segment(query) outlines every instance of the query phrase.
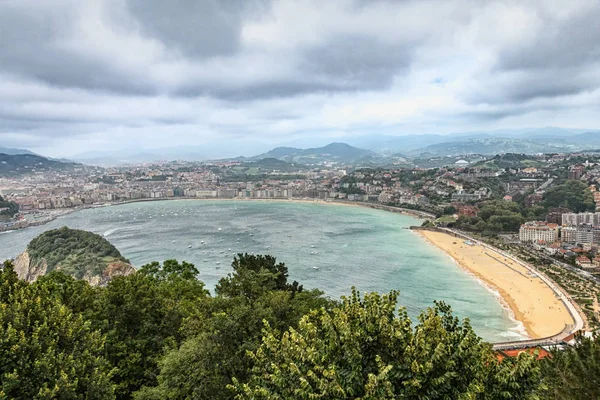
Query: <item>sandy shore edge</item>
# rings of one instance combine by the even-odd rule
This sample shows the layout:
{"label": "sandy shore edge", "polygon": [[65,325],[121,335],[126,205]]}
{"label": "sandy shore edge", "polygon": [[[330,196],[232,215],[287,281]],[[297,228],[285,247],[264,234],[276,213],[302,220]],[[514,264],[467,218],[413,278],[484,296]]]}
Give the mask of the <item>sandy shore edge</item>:
{"label": "sandy shore edge", "polygon": [[[509,316],[522,324],[528,337],[533,338],[539,338],[549,336],[560,332],[564,325],[573,322],[565,306],[557,300],[551,289],[543,284],[540,280],[529,277],[524,277],[524,271],[518,271],[518,266],[513,265],[514,270],[507,268],[500,262],[496,263],[492,258],[478,259],[485,256],[481,254],[475,254],[477,247],[469,248],[462,246],[463,240],[454,237],[445,233],[422,231],[414,231],[429,244],[435,246],[453,259],[456,265],[478,280],[486,288],[496,295],[501,305],[509,310]],[[461,246],[457,249],[450,246]]]}
{"label": "sandy shore edge", "polygon": [[430,245],[439,249],[451,259],[454,264],[471,276],[476,280],[490,292],[494,295],[503,308],[508,312],[509,318],[517,323],[519,334],[532,338],[531,323],[519,309],[515,301],[510,297],[506,291],[496,285],[484,275],[477,272],[471,269],[463,263],[458,260],[444,248],[424,235],[422,231],[412,230],[414,232]]}

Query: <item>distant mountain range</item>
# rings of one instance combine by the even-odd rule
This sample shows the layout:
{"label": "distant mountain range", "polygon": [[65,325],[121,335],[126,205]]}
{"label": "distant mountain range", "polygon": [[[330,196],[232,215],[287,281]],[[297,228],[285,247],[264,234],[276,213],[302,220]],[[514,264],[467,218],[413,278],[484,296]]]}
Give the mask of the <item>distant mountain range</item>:
{"label": "distant mountain range", "polygon": [[81,167],[81,165],[53,160],[38,155],[30,154],[15,154],[13,155],[0,153],[0,177],[12,177],[31,174],[39,172],[58,171],[64,171],[71,170],[77,167]]}
{"label": "distant mountain range", "polygon": [[[201,145],[168,147],[153,149],[145,149],[141,148],[109,151],[93,151],[69,157],[70,160],[89,165],[107,166],[176,160],[193,161],[200,161],[222,159],[237,159],[245,161],[273,158],[293,163],[310,165],[331,162],[346,164],[370,165],[401,164],[407,159],[423,159],[427,157],[449,157],[475,154],[490,155],[514,152],[525,153],[571,152],[600,149],[600,130],[558,128],[554,127],[539,128],[477,132],[466,132],[446,134],[380,135],[375,134],[347,137],[343,143],[336,142],[328,144],[327,136],[307,138],[272,148],[268,145],[252,139],[239,139],[217,140]],[[35,154],[28,150],[7,148],[0,148],[0,153],[11,154]]]}
{"label": "distant mountain range", "polygon": [[348,140],[349,144],[374,151],[383,154],[390,154],[399,153],[414,156],[430,153],[436,155],[455,155],[476,153],[485,155],[518,151],[518,142],[523,143],[524,152],[536,153],[557,151],[559,147],[562,152],[586,150],[600,147],[600,130],[569,129],[552,127],[544,128],[537,128],[513,130],[501,130],[489,132],[472,132],[454,133],[442,135],[434,134],[392,136],[388,135],[374,135],[355,138]]}
{"label": "distant mountain range", "polygon": [[1,147],[0,145],[0,153],[3,154],[11,155],[24,154],[37,155],[37,154],[28,150],[24,149],[5,147]]}
{"label": "distant mountain range", "polygon": [[322,147],[316,148],[302,149],[290,147],[278,147],[266,153],[261,154],[251,158],[255,160],[269,158],[274,158],[291,163],[308,164],[319,164],[324,162],[347,163],[369,162],[382,157],[373,151],[353,147],[345,143],[334,142]]}
{"label": "distant mountain range", "polygon": [[236,140],[221,140],[201,145],[179,146],[149,149],[142,149],[138,148],[130,149],[116,149],[112,151],[93,151],[82,153],[68,157],[74,161],[90,165],[107,166],[130,164],[136,164],[161,161],[172,161],[176,160],[187,161],[200,161],[230,158],[241,156],[249,156],[268,150],[269,146],[254,140],[244,139]]}
{"label": "distant mountain range", "polygon": [[466,140],[434,144],[407,152],[406,155],[414,157],[418,156],[422,158],[428,156],[432,157],[443,156],[453,156],[474,154],[489,155],[493,155],[501,153],[525,153],[529,154],[542,153],[550,153],[564,151],[560,147],[521,139],[505,138],[491,138],[475,139],[471,138]]}

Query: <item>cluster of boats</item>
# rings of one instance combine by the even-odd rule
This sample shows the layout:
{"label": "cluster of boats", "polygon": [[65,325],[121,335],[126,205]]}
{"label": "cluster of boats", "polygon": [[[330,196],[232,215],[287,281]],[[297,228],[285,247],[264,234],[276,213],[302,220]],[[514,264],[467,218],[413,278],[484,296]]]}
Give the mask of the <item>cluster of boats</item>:
{"label": "cluster of boats", "polygon": [[[226,257],[232,256],[236,256],[235,252],[231,253],[232,249],[228,247],[227,251],[223,250],[218,253],[222,254]],[[315,250],[310,251],[310,255],[314,256],[319,254],[319,252]],[[204,246],[209,243],[204,240],[200,240],[200,245]],[[245,230],[244,233],[248,233],[249,236],[253,236],[253,233],[248,230]],[[216,265],[216,269],[219,269],[221,262],[217,260]],[[313,244],[314,245],[310,245],[311,249],[315,249],[317,247]],[[194,247],[191,243],[188,247],[190,250]],[[205,263],[209,262],[208,258],[203,260],[204,264]],[[317,270],[320,268],[314,265],[313,269]],[[271,249],[268,244],[265,248],[267,250]],[[216,229],[220,232],[223,230],[220,227]],[[240,239],[239,236],[236,240],[237,243],[239,243]],[[206,254],[206,251],[202,251],[202,254]],[[176,240],[173,240],[173,243],[176,243]],[[252,229],[257,230],[257,227]],[[254,255],[254,252],[249,253]],[[219,241],[221,242],[224,240],[222,239]],[[244,245],[243,248],[247,248]],[[211,252],[214,250],[208,250]],[[254,242],[257,241],[253,239]],[[293,235],[289,235],[290,237]]]}

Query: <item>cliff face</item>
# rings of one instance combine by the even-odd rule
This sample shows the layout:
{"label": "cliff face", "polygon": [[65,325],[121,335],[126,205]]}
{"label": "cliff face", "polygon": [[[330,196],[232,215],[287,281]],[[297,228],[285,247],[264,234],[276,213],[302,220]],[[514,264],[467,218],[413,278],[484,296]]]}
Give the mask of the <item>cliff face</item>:
{"label": "cliff face", "polygon": [[112,278],[120,276],[126,276],[131,274],[135,272],[135,268],[131,265],[121,261],[109,263],[102,273],[102,275],[96,275],[86,274],[82,279],[86,280],[90,285],[95,286],[103,286],[107,284]]}
{"label": "cliff face", "polygon": [[[45,259],[33,262],[27,250],[14,259],[14,267],[17,274],[20,279],[30,282],[37,280],[41,276],[45,275],[48,270],[48,265]],[[137,271],[132,265],[122,261],[117,261],[108,264],[101,274],[95,274],[87,271],[81,278],[93,286],[104,286],[113,278],[119,276],[127,276]],[[60,264],[54,270],[61,271]]]}
{"label": "cliff face", "polygon": [[47,264],[44,259],[40,262],[32,263],[28,252],[26,250],[16,258],[14,264],[15,270],[19,278],[26,281],[31,282],[35,281],[39,277],[45,275],[47,271]]}

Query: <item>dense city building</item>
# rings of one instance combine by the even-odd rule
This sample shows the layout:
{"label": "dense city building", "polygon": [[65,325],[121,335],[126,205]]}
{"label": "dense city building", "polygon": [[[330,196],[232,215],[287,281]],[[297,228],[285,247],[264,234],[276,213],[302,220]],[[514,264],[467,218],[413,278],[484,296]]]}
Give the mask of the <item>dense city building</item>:
{"label": "dense city building", "polygon": [[521,242],[539,242],[552,243],[558,240],[559,234],[558,225],[541,221],[531,221],[521,225],[519,232],[519,238]]}

